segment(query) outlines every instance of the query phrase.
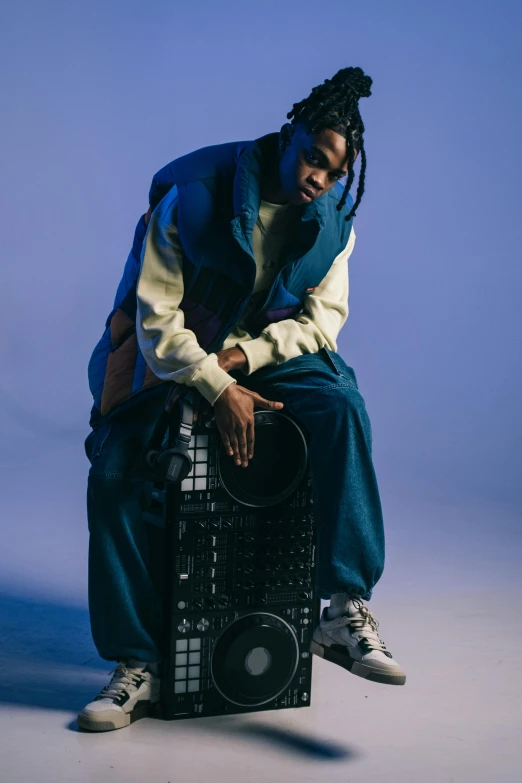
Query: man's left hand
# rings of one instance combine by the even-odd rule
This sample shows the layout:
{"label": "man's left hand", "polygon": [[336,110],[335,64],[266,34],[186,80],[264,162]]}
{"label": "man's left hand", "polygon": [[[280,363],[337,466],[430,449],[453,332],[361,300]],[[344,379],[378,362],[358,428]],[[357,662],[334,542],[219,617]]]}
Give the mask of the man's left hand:
{"label": "man's left hand", "polygon": [[227,372],[235,370],[240,370],[248,366],[248,360],[245,353],[239,347],[233,347],[231,348],[223,349],[217,352],[218,361],[218,365]]}

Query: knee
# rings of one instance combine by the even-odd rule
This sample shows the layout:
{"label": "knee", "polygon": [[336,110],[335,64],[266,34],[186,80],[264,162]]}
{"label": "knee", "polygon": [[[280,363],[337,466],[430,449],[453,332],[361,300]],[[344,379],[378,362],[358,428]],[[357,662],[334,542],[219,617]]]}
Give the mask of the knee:
{"label": "knee", "polygon": [[340,437],[350,438],[350,433],[364,433],[371,450],[372,436],[372,428],[363,397],[355,387],[338,385],[317,395],[313,401],[309,400],[310,406],[302,415],[311,434],[317,437],[322,441],[325,437],[330,438],[332,433],[336,433]]}
{"label": "knee", "polygon": [[344,384],[339,384],[324,390],[325,391],[321,394],[322,400],[315,400],[323,409],[324,415],[337,417],[341,416],[352,417],[366,416],[366,408],[364,400],[361,394],[355,386]]}
{"label": "knee", "polygon": [[124,531],[136,525],[143,525],[143,512],[147,510],[150,503],[152,492],[152,483],[142,480],[132,480],[125,478],[94,474],[89,476],[87,490],[87,515],[89,533],[104,537],[118,538]]}

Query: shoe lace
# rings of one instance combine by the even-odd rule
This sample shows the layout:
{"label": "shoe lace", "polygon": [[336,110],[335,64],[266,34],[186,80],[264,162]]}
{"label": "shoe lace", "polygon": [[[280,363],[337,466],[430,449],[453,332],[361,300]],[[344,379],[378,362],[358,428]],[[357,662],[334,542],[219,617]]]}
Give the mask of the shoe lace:
{"label": "shoe lace", "polygon": [[133,669],[120,662],[115,669],[111,672],[112,676],[110,682],[102,690],[97,698],[116,698],[121,695],[123,691],[128,690],[137,689],[139,680],[142,680],[144,673],[141,669]]}
{"label": "shoe lace", "polygon": [[364,638],[372,649],[386,652],[387,648],[381,639],[377,631],[379,623],[374,617],[370,610],[365,606],[359,598],[355,597],[351,601],[358,609],[360,616],[350,617],[345,615],[347,623],[354,637],[360,639]]}

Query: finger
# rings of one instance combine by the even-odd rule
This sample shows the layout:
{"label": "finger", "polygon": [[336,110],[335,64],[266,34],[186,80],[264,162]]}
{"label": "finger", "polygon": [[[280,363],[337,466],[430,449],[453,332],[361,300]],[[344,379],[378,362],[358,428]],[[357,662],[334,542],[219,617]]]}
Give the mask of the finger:
{"label": "finger", "polygon": [[229,434],[230,444],[232,448],[233,452],[233,458],[236,464],[239,465],[241,461],[240,458],[238,440],[237,436],[235,432],[230,432]]}
{"label": "finger", "polygon": [[255,435],[255,431],[254,420],[250,420],[247,426],[247,446],[248,458],[251,459],[253,458],[254,448]]}
{"label": "finger", "polygon": [[233,455],[233,450],[230,443],[230,440],[227,433],[222,432],[221,435],[224,447],[227,454],[231,456]]}
{"label": "finger", "polygon": [[279,401],[271,401],[264,398],[257,394],[256,393],[254,400],[255,404],[266,409],[279,409],[283,407],[283,403]]}
{"label": "finger", "polygon": [[248,463],[247,450],[247,441],[246,428],[242,428],[238,433],[238,442],[241,460],[242,464],[246,467]]}

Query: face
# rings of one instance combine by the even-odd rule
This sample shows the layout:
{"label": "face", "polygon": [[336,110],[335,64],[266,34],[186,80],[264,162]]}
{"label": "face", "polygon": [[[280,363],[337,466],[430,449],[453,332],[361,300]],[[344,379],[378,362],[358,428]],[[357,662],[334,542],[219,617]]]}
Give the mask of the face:
{"label": "face", "polygon": [[293,129],[293,135],[284,152],[280,153],[279,176],[282,193],[289,202],[295,205],[305,204],[322,196],[329,191],[336,182],[348,173],[348,154],[346,138],[330,129],[323,129],[314,134],[308,134],[302,124],[298,124],[293,128],[288,124],[282,127],[282,138],[287,138]]}

